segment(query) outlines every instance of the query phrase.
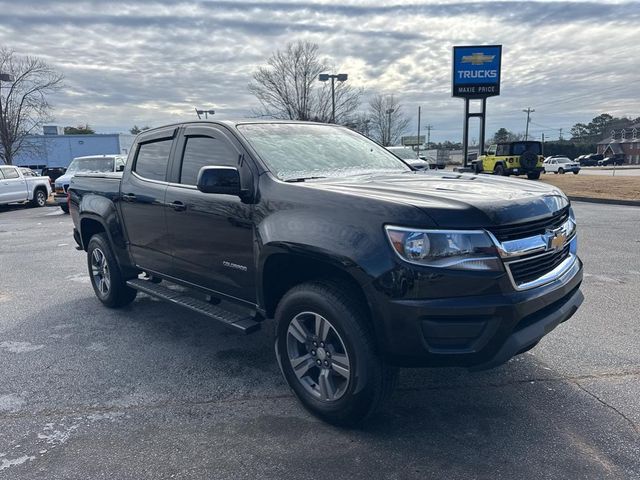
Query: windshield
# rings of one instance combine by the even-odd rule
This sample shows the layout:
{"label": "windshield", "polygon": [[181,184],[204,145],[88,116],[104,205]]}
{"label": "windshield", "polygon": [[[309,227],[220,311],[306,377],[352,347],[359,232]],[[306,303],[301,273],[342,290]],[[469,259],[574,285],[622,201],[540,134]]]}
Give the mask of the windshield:
{"label": "windshield", "polygon": [[106,158],[99,157],[95,158],[74,159],[65,173],[94,172],[110,172],[114,170],[114,158]]}
{"label": "windshield", "polygon": [[408,160],[416,160],[416,154],[417,153],[412,150],[401,148],[403,149],[393,149],[389,148],[388,150],[395,155],[403,159]]}
{"label": "windshield", "polygon": [[538,142],[516,142],[512,144],[512,155],[521,155],[526,151],[530,151],[536,155],[541,155],[541,144]]}
{"label": "windshield", "polygon": [[382,147],[360,135],[345,128],[327,125],[299,124],[244,124],[237,127],[274,174],[282,180],[289,180],[316,177],[338,177],[379,172],[399,172],[412,171],[408,166]]}

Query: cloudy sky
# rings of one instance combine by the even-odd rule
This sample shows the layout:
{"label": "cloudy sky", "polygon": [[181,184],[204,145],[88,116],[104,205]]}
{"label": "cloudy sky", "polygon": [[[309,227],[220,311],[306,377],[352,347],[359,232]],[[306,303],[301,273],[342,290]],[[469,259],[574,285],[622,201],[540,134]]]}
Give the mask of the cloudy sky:
{"label": "cloudy sky", "polygon": [[321,52],[341,72],[349,73],[349,83],[364,88],[367,94],[393,93],[401,99],[406,113],[415,118],[421,104],[423,124],[433,124],[432,140],[460,140],[464,101],[450,97],[451,53],[452,45],[503,44],[502,95],[488,100],[488,135],[503,126],[515,131],[524,131],[526,106],[534,107],[532,131],[537,137],[544,131],[547,138],[557,138],[561,127],[566,133],[572,125],[603,112],[640,117],[640,2],[508,1],[383,2],[359,0],[286,1],[191,1],[157,0],[129,2],[99,0],[47,1],[27,0],[0,0],[0,46],[12,48],[18,53],[41,56],[65,74],[65,89],[54,97],[56,123],[66,125],[88,122],[100,132],[127,131],[133,124],[152,126],[195,118],[194,106],[214,107],[219,117],[248,117],[258,105],[246,88],[252,73],[276,49],[293,40],[303,39],[319,43]]}

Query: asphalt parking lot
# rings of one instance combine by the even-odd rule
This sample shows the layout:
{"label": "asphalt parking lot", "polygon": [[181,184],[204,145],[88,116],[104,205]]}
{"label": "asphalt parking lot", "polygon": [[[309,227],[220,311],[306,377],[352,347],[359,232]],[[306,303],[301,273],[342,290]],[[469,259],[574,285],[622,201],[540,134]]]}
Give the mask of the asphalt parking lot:
{"label": "asphalt parking lot", "polygon": [[405,369],[390,407],[376,420],[360,430],[339,430],[310,417],[298,404],[280,376],[273,351],[271,323],[260,332],[244,338],[199,316],[141,295],[131,306],[119,311],[105,309],[94,296],[87,276],[84,253],[74,250],[70,218],[54,207],[36,209],[12,208],[0,209],[0,478],[18,479],[303,478],[337,479],[482,478],[500,479],[521,478],[640,478],[640,212],[640,208],[589,204],[574,204],[580,226],[581,256],[585,262],[584,307],[568,322],[560,326],[535,349],[490,372],[471,373],[458,369]]}

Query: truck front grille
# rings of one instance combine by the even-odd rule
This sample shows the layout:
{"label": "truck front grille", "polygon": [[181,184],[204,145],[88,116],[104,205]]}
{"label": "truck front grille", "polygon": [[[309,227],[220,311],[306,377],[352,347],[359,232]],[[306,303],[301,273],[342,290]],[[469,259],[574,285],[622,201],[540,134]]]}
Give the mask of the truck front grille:
{"label": "truck front grille", "polygon": [[519,286],[537,279],[551,271],[559,265],[569,256],[570,250],[570,244],[568,243],[560,250],[541,254],[537,254],[529,258],[525,258],[507,263],[509,269],[515,283]]}
{"label": "truck front grille", "polygon": [[501,242],[544,234],[546,230],[553,230],[565,223],[569,216],[569,207],[566,207],[551,217],[530,222],[507,225],[489,228],[489,231]]}

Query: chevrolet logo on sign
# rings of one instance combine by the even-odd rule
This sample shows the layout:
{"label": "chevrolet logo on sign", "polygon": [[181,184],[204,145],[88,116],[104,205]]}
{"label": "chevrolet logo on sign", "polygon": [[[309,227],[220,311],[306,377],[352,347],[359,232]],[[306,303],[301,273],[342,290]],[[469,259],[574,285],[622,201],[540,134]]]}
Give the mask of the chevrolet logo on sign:
{"label": "chevrolet logo on sign", "polygon": [[492,62],[496,55],[486,55],[480,52],[476,52],[471,55],[467,55],[462,57],[462,63],[469,63],[473,65],[483,65],[484,63],[488,63]]}

